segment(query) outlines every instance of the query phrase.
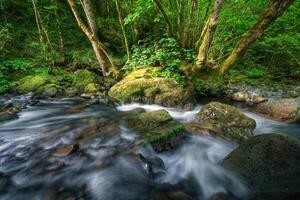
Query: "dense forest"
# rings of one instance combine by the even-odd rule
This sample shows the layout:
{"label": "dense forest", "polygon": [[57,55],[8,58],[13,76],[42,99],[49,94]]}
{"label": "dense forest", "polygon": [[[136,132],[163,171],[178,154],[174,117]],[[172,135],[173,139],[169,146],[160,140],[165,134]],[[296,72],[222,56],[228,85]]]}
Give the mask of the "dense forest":
{"label": "dense forest", "polygon": [[293,0],[0,0],[0,199],[46,199],[147,200],[296,200],[300,198],[300,125],[300,1]]}

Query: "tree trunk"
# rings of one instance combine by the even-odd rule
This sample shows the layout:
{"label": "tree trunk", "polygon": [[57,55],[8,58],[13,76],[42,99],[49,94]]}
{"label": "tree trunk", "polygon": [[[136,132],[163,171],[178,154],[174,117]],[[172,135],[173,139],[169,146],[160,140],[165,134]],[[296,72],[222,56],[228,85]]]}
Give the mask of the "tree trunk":
{"label": "tree trunk", "polygon": [[168,33],[169,37],[173,37],[174,36],[174,32],[172,24],[170,20],[163,7],[163,6],[159,0],[152,0],[152,1],[156,6],[159,11],[160,11],[163,16],[163,17],[167,24],[168,29]]}
{"label": "tree trunk", "polygon": [[220,66],[220,74],[224,75],[225,74],[227,73],[230,68],[231,67],[235,65],[238,61],[240,61],[245,54],[247,50],[256,40],[262,36],[264,31],[268,28],[270,24],[274,21],[290,6],[293,1],[294,0],[271,0],[258,21],[239,41],[233,50],[227,58]]}
{"label": "tree trunk", "polygon": [[213,10],[212,14],[211,15],[206,23],[205,27],[204,27],[200,38],[203,38],[200,46],[198,51],[198,55],[196,59],[196,64],[198,68],[202,68],[201,67],[206,65],[209,51],[210,49],[217,26],[218,19],[221,11],[224,0],[216,0]]}
{"label": "tree trunk", "polygon": [[94,33],[93,31],[96,31],[96,27],[94,21],[95,23],[93,16],[90,12],[92,7],[88,7],[92,5],[90,5],[88,0],[85,0],[83,3],[85,13],[87,17],[90,29],[86,26],[84,22],[81,18],[76,8],[76,6],[74,0],[67,0],[70,7],[74,15],[79,26],[86,35],[92,44],[92,46],[98,61],[103,74],[105,76],[109,74],[109,62],[112,67],[114,70],[114,65],[111,58],[110,57],[104,48],[102,44]]}
{"label": "tree trunk", "polygon": [[123,20],[120,9],[119,2],[118,0],[115,0],[116,7],[118,15],[119,22],[121,27],[123,37],[126,50],[127,54],[127,63],[130,60],[131,56],[131,54],[129,48],[128,40],[126,34]]}
{"label": "tree trunk", "polygon": [[39,20],[37,10],[36,4],[35,0],[32,0],[33,7],[35,16],[36,23],[38,30],[40,42],[44,51],[45,51],[44,44],[44,39],[42,34],[42,30],[41,29]]}

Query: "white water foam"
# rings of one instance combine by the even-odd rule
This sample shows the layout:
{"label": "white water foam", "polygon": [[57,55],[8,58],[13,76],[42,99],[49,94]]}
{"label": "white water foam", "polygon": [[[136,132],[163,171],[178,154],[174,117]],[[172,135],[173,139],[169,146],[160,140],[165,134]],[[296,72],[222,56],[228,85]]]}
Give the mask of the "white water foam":
{"label": "white water foam", "polygon": [[193,110],[182,110],[174,108],[165,107],[153,104],[151,105],[137,103],[133,103],[131,104],[125,104],[117,107],[118,110],[123,111],[128,111],[133,110],[138,108],[142,108],[146,110],[147,111],[153,111],[160,110],[162,109],[167,111],[172,117],[174,119],[181,122],[186,123],[194,121],[195,119],[196,114],[201,110],[202,106],[200,105],[196,106]]}

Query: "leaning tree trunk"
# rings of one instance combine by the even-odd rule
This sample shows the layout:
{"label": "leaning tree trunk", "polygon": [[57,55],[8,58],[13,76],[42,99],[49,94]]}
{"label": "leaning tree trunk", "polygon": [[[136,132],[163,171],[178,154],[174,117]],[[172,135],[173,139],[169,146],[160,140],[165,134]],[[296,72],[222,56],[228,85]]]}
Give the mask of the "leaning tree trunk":
{"label": "leaning tree trunk", "polygon": [[210,49],[217,26],[218,20],[224,1],[225,0],[216,0],[213,10],[213,11],[206,24],[203,30],[200,38],[202,39],[202,42],[200,46],[198,51],[198,55],[196,59],[196,62],[197,68],[201,68],[201,67],[206,65],[209,51]]}
{"label": "leaning tree trunk", "polygon": [[[96,40],[99,40],[98,37],[97,25],[96,25],[94,12],[92,4],[90,0],[83,0],[82,2],[82,6],[86,15],[88,24],[91,31],[93,35]],[[104,75],[108,73],[109,71],[109,64],[107,59],[105,55],[101,50],[99,46],[96,41],[91,41],[94,52],[98,61],[100,65],[101,70]]]}
{"label": "leaning tree trunk", "polygon": [[87,17],[90,29],[87,27],[79,14],[76,8],[76,6],[74,0],[67,0],[70,7],[74,15],[79,26],[86,35],[91,43],[92,43],[93,48],[103,74],[105,76],[109,74],[109,66],[110,64],[114,71],[114,65],[109,55],[104,48],[102,44],[94,33],[95,30],[96,32],[96,26],[93,19],[92,15],[90,15],[89,2],[87,1],[84,2],[84,10]]}
{"label": "leaning tree trunk", "polygon": [[293,0],[271,0],[268,5],[265,9],[262,15],[256,24],[240,39],[238,43],[230,54],[227,58],[220,66],[220,74],[224,75],[228,72],[230,68],[240,60],[242,59],[242,58],[245,54],[248,48],[259,38],[263,35],[263,33],[273,21],[274,21],[292,4]]}

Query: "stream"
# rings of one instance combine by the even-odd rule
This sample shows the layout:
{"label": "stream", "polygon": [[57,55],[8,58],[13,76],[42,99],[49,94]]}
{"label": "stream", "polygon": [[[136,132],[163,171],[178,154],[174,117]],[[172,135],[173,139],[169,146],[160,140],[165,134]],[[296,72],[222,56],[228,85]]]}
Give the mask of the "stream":
{"label": "stream", "polygon": [[[7,200],[58,199],[133,200],[159,200],[161,194],[168,193],[185,193],[198,200],[208,200],[216,193],[227,193],[239,199],[247,199],[249,192],[240,180],[231,173],[222,168],[217,164],[238,146],[235,143],[221,139],[207,136],[190,136],[176,150],[157,154],[149,145],[144,145],[138,135],[118,119],[128,111],[138,108],[143,108],[147,111],[166,109],[174,119],[184,123],[193,121],[197,112],[201,109],[202,105],[198,105],[191,111],[186,111],[154,105],[132,104],[122,105],[116,108],[100,104],[87,104],[81,99],[65,99],[56,100],[43,100],[22,110],[16,118],[0,122],[0,199]],[[242,109],[242,112],[256,120],[257,125],[254,134],[284,132],[299,137],[300,127],[271,120]],[[63,156],[57,149],[71,144],[72,151],[71,155]],[[10,99],[0,98],[0,104]],[[26,97],[20,97],[19,101],[27,101]]]}

